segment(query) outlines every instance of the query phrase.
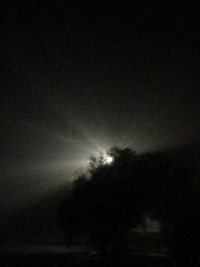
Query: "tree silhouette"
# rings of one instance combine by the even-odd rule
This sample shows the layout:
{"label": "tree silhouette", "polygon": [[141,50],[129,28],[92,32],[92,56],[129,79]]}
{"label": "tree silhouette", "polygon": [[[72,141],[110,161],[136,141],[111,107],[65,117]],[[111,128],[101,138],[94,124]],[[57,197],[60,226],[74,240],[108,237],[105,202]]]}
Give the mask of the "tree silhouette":
{"label": "tree silhouette", "polygon": [[113,157],[113,162],[110,164],[105,164],[102,158],[98,159],[94,158],[91,159],[89,174],[89,178],[85,176],[80,177],[73,183],[71,195],[68,197],[62,205],[60,211],[60,216],[62,223],[62,225],[66,232],[73,236],[88,236],[92,244],[99,248],[103,252],[109,249],[113,251],[118,250],[122,240],[134,225],[137,225],[142,219],[145,207],[145,204],[143,200],[142,191],[138,190],[142,181],[139,176],[139,158],[133,150],[129,149],[124,149],[114,148],[109,151],[109,155]]}
{"label": "tree silhouette", "polygon": [[68,241],[87,238],[93,246],[97,247],[102,253],[110,250],[113,254],[121,255],[126,247],[128,234],[132,228],[142,222],[143,218],[146,213],[160,221],[167,245],[173,256],[180,261],[180,256],[182,252],[190,251],[190,255],[194,257],[198,256],[198,246],[200,239],[198,232],[200,219],[198,196],[194,194],[193,188],[189,178],[191,175],[188,169],[179,161],[170,159],[170,157],[160,153],[148,153],[141,155],[136,154],[132,149],[128,148],[123,149],[117,148],[112,148],[108,153],[113,159],[112,163],[107,165],[101,153],[99,157],[91,157],[88,175],[79,176],[73,183],[70,193],[60,207],[59,216],[62,226],[66,233]]}
{"label": "tree silhouette", "polygon": [[187,264],[189,267],[193,261],[193,263],[199,263],[199,255],[200,251],[199,247],[200,241],[200,201],[199,194],[195,192],[195,189],[192,182],[193,176],[192,170],[180,159],[173,160],[161,154],[157,154],[148,156],[148,162],[150,159],[150,165],[148,177],[145,182],[146,197],[150,200],[149,203],[150,204],[149,209],[151,214],[161,222],[162,228],[166,243],[168,246],[169,251],[176,262],[176,264]]}

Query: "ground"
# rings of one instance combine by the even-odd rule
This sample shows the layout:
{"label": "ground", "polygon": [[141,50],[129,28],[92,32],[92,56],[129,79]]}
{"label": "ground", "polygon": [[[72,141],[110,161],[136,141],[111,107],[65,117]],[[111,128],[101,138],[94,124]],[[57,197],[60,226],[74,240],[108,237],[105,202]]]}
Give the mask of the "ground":
{"label": "ground", "polygon": [[3,267],[38,267],[42,266],[55,267],[62,267],[66,266],[81,267],[81,266],[86,267],[95,266],[99,267],[103,266],[106,267],[119,266],[152,267],[165,267],[172,266],[169,259],[165,258],[152,257],[138,256],[134,256],[122,262],[116,262],[115,259],[108,258],[106,259],[93,259],[95,258],[88,259],[84,259],[80,260],[76,259],[75,255],[72,257],[68,255],[50,254],[46,253],[46,254],[19,255],[5,255],[1,257],[0,265]]}

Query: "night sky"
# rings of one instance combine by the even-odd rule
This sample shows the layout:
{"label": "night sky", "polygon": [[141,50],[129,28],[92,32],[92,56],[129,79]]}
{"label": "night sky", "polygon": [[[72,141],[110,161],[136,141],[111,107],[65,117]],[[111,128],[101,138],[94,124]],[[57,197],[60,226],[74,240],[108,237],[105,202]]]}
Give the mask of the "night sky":
{"label": "night sky", "polygon": [[131,5],[125,1],[101,1],[88,4],[84,1],[65,1],[64,5],[60,0],[55,4],[33,4],[31,0],[22,6],[16,3],[11,6],[1,5],[1,64],[0,121],[1,125],[0,138],[0,170],[1,202],[5,210],[11,210],[26,205],[63,185],[68,180],[73,177],[73,173],[87,165],[90,154],[106,150],[113,146],[130,147],[139,152],[155,151],[197,142],[200,134],[200,30],[199,1],[190,1],[181,5],[174,3],[170,6],[160,1],[150,1]]}

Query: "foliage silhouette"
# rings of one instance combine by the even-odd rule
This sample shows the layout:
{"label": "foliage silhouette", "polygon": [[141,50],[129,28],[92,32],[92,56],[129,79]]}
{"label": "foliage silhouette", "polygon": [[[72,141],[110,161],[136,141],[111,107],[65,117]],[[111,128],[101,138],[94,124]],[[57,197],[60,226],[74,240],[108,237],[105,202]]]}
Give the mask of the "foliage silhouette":
{"label": "foliage silhouette", "polygon": [[126,234],[133,226],[138,224],[142,219],[145,208],[145,204],[143,200],[142,191],[138,191],[139,185],[142,181],[139,176],[139,158],[133,150],[129,149],[124,149],[114,148],[109,151],[109,155],[113,157],[113,162],[110,164],[103,164],[103,160],[94,158],[91,159],[89,174],[89,178],[85,176],[80,177],[73,183],[71,195],[65,200],[60,209],[60,216],[63,227],[68,235],[68,241],[70,235],[74,237],[83,236],[88,236],[92,244],[99,248],[103,253],[110,248],[112,251],[116,250],[120,243],[119,240],[122,240]]}
{"label": "foliage silhouette", "polygon": [[152,209],[152,213],[161,223],[163,232],[169,251],[176,262],[177,265],[183,266],[183,264],[187,264],[187,266],[191,266],[191,264],[199,264],[200,257],[200,251],[199,247],[200,241],[200,202],[199,195],[195,190],[192,180],[193,180],[193,172],[181,159],[171,160],[169,158],[162,155],[156,156],[156,158],[152,157],[154,163],[151,169],[152,173],[146,181],[147,196],[151,199],[150,209]]}
{"label": "foliage silhouette", "polygon": [[190,179],[191,175],[190,171],[180,161],[172,160],[166,155],[159,153],[148,153],[143,155],[139,155],[129,148],[122,149],[118,148],[112,148],[108,153],[113,159],[112,164],[105,164],[102,154],[98,158],[92,157],[89,167],[89,174],[80,176],[73,182],[71,191],[63,202],[60,208],[59,216],[62,226],[66,233],[66,239],[68,242],[82,238],[87,238],[93,246],[97,247],[104,254],[107,250],[119,256],[126,250],[127,238],[132,228],[142,222],[146,213],[160,221],[167,245],[173,257],[179,262],[181,262],[181,254],[185,252],[184,261],[189,260],[188,253],[197,260],[199,252],[198,244],[200,240],[199,227],[200,218],[199,211],[199,200],[198,195],[195,195]]}

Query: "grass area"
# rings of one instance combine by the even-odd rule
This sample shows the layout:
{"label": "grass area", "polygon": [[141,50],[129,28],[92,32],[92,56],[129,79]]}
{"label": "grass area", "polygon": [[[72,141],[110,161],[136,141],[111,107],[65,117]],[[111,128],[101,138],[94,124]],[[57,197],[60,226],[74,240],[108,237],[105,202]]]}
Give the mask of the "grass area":
{"label": "grass area", "polygon": [[86,259],[78,260],[68,255],[43,254],[39,253],[41,254],[23,255],[7,255],[1,256],[0,266],[5,267],[42,267],[46,266],[51,267],[62,267],[66,266],[71,267],[71,266],[76,267],[101,267],[124,266],[147,267],[165,267],[172,266],[167,258],[148,257],[140,256],[133,256],[129,258],[122,262],[117,261],[114,259],[109,258],[105,259]]}
{"label": "grass area", "polygon": [[79,249],[68,249],[65,247],[56,247],[46,247],[46,249],[38,247],[38,249],[34,247],[26,248],[27,249],[19,248],[14,254],[12,250],[2,253],[0,260],[0,266],[5,267],[16,267],[21,266],[29,267],[38,266],[36,267],[45,266],[57,266],[55,267],[64,266],[84,267],[107,266],[116,266],[155,267],[166,267],[171,266],[169,257],[167,257],[166,249],[162,238],[159,233],[148,233],[142,234],[135,231],[132,236],[131,244],[129,248],[125,253],[123,259],[121,258],[115,259],[108,255],[107,258],[101,259],[98,253],[92,253],[88,250]]}
{"label": "grass area", "polygon": [[160,233],[151,233],[151,232],[143,234],[136,232],[134,232],[132,238],[132,251],[140,253],[138,252],[149,254],[156,254],[167,255],[167,249],[164,241]]}

